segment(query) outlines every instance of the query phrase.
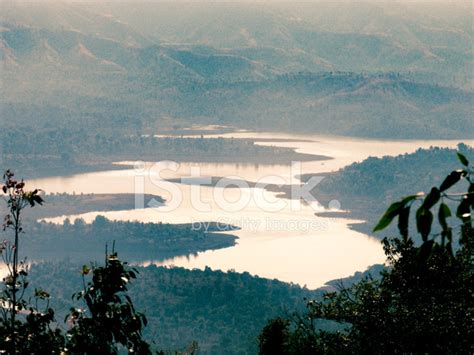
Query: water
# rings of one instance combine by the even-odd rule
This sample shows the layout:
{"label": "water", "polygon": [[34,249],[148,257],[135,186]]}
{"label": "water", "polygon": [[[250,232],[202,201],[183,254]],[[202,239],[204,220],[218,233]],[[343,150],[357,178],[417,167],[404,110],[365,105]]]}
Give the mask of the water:
{"label": "water", "polygon": [[[153,163],[148,163],[127,169],[74,175],[69,177],[54,177],[31,181],[29,185],[41,188],[48,192],[89,193],[135,193],[137,189],[149,194],[161,195],[167,199],[167,205],[155,208],[143,208],[127,211],[93,212],[75,216],[66,216],[72,220],[79,217],[91,222],[98,213],[112,220],[136,220],[145,222],[192,223],[197,226],[202,222],[215,221],[240,226],[241,230],[229,232],[239,237],[238,244],[233,247],[199,253],[195,256],[181,257],[168,260],[142,260],[140,264],[174,265],[189,268],[203,268],[207,265],[213,269],[247,271],[254,275],[295,283],[313,288],[323,285],[328,280],[347,276],[364,269],[371,264],[384,262],[384,255],[379,241],[349,229],[347,224],[357,222],[352,220],[317,217],[314,212],[328,207],[314,204],[296,206],[274,193],[255,187],[240,189],[207,186],[199,188],[200,203],[193,203],[192,194],[196,194],[196,187],[188,184],[174,184],[177,193],[183,197],[181,201],[167,191],[169,186],[158,186],[165,179],[179,178],[190,175],[192,169],[199,169],[202,176],[231,176],[240,182],[251,181],[297,183],[298,179],[294,176],[300,173],[322,173],[336,170],[348,164],[362,160],[370,156],[395,155],[412,152],[419,148],[432,146],[455,147],[459,141],[387,141],[354,139],[339,137],[293,135],[283,134],[243,132],[233,133],[213,136],[262,139],[258,144],[285,147],[294,147],[298,152],[332,156],[333,160],[301,162],[301,170],[296,170],[289,165],[214,163],[193,163],[181,162],[177,171],[162,171],[159,178],[157,170],[148,171]],[[157,168],[171,168],[172,164],[160,163]],[[66,215],[49,220],[60,223]],[[172,204],[178,205],[174,210],[167,211]],[[240,200],[246,202],[238,206],[235,202]],[[474,141],[463,141],[472,145]]]}

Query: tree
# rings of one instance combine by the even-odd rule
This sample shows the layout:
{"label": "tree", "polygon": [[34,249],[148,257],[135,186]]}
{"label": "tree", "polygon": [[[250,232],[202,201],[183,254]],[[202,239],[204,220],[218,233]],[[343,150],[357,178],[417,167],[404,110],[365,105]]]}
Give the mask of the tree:
{"label": "tree", "polygon": [[[55,326],[54,310],[49,305],[50,295],[42,289],[36,288],[28,301],[25,296],[28,285],[28,264],[25,259],[20,259],[20,237],[23,232],[22,211],[28,206],[33,207],[44,202],[38,189],[27,191],[23,181],[14,180],[14,174],[7,170],[3,177],[6,183],[1,188],[6,197],[8,212],[4,219],[3,230],[12,234],[12,240],[5,240],[0,246],[0,251],[9,274],[3,279],[0,295],[0,352],[11,354],[58,354],[67,352],[74,354],[116,354],[123,348],[130,353],[151,354],[149,346],[142,338],[142,329],[147,323],[144,315],[136,311],[130,298],[127,294],[127,284],[136,277],[137,271],[119,260],[116,252],[106,256],[105,266],[82,267],[84,290],[72,296],[85,302],[86,309],[71,308],[71,314],[67,317],[70,327],[65,337],[64,331]],[[86,284],[85,276],[92,274],[92,279]],[[95,222],[101,223],[100,219]]]}
{"label": "tree", "polygon": [[42,289],[35,289],[33,296],[30,300],[25,299],[25,292],[29,284],[27,279],[28,273],[28,265],[25,259],[20,259],[20,237],[23,232],[22,213],[27,206],[33,207],[37,204],[42,204],[43,200],[38,189],[31,191],[25,190],[24,180],[18,181],[14,179],[14,174],[10,171],[6,171],[3,177],[4,183],[2,190],[5,195],[8,212],[4,218],[3,231],[11,234],[10,239],[5,239],[0,248],[1,255],[8,271],[7,275],[3,278],[0,299],[1,314],[0,321],[0,350],[12,354],[59,353],[64,341],[59,330],[51,327],[54,320],[54,312],[49,306],[49,294]]}
{"label": "tree", "polygon": [[258,337],[260,348],[260,352],[266,354],[271,354],[278,355],[283,354],[282,350],[288,345],[286,344],[289,332],[289,328],[290,322],[286,319],[281,317],[277,317],[270,322],[263,328],[262,332]]}
{"label": "tree", "polygon": [[[112,255],[106,255],[105,266],[99,267],[95,265],[91,267],[84,266],[82,272],[84,290],[72,296],[79,300],[83,300],[88,310],[73,307],[67,319],[72,328],[68,331],[68,348],[73,353],[84,353],[117,354],[119,350],[124,348],[130,353],[151,354],[149,346],[142,338],[142,330],[147,324],[146,317],[135,310],[131,299],[127,294],[127,285],[131,280],[136,278],[137,270],[128,267],[126,263],[119,260],[116,253],[112,251]],[[92,276],[90,281],[86,282],[87,275]]]}
{"label": "tree", "polygon": [[[463,167],[450,173],[439,187],[433,187],[429,193],[408,196],[392,204],[381,218],[374,231],[383,230],[397,217],[400,237],[386,238],[382,241],[387,258],[387,267],[379,279],[367,278],[347,288],[342,288],[337,292],[327,293],[322,300],[312,300],[307,303],[307,311],[302,315],[294,315],[283,330],[277,329],[279,333],[286,335],[284,340],[278,339],[280,353],[290,354],[321,353],[472,353],[474,349],[474,275],[473,271],[474,249],[474,237],[471,215],[474,208],[474,197],[473,170],[465,156],[458,152],[458,157]],[[271,327],[267,325],[259,340],[261,354],[268,354],[268,343],[275,335],[275,331],[266,334]],[[418,243],[410,235],[410,211],[418,205],[415,215],[416,229],[422,239]],[[462,192],[452,191],[465,181],[468,189]],[[439,223],[434,223],[434,209]],[[454,203],[456,208],[455,213],[451,212]],[[270,324],[276,325],[274,319]]]}

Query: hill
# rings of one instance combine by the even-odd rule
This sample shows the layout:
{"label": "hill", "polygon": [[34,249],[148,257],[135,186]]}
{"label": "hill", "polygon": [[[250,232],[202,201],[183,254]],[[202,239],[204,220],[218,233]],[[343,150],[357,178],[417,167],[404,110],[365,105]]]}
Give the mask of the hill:
{"label": "hill", "polygon": [[4,25],[2,32],[3,63],[1,95],[2,118],[7,125],[33,124],[41,127],[75,127],[80,120],[82,127],[116,129],[153,134],[161,127],[176,125],[189,126],[196,123],[228,125],[247,128],[390,138],[454,138],[471,137],[474,133],[474,126],[470,123],[473,95],[470,91],[418,82],[397,73],[369,73],[331,72],[319,73],[303,72],[283,74],[275,67],[238,55],[231,55],[219,50],[206,51],[202,48],[155,45],[147,47],[131,47],[115,41],[72,31],[57,31],[10,25]]}
{"label": "hill", "polygon": [[101,127],[153,134],[165,127],[197,124],[222,124],[255,129],[311,132],[387,138],[460,138],[473,136],[474,127],[470,121],[473,99],[471,78],[472,60],[472,31],[468,7],[464,4],[447,7],[443,5],[368,3],[354,5],[350,3],[323,3],[292,6],[281,4],[187,4],[186,8],[171,3],[124,4],[85,4],[78,2],[36,3],[3,1],[0,18],[1,120],[8,125],[36,124],[40,127],[78,126],[96,129]]}
{"label": "hill", "polygon": [[[138,268],[140,274],[136,282],[131,285],[129,293],[137,310],[144,311],[148,319],[145,337],[155,343],[156,348],[170,351],[179,350],[184,351],[193,340],[198,342],[201,353],[209,354],[224,353],[231,354],[256,352],[256,337],[267,320],[289,309],[301,309],[305,306],[303,299],[318,297],[323,292],[307,290],[298,286],[252,276],[247,273],[243,273],[214,271],[208,268],[204,270],[188,270],[180,268],[167,268],[151,266]],[[34,282],[33,288],[41,286],[48,289],[52,296],[51,305],[58,311],[57,318],[59,325],[71,302],[70,295],[81,288],[80,265],[63,261],[56,263],[47,263],[34,265],[29,275]]]}
{"label": "hill", "polygon": [[[433,147],[429,149],[420,149],[413,153],[390,157],[377,158],[371,157],[359,163],[352,164],[334,173],[329,174],[312,192],[317,199],[321,202],[337,199],[341,202],[341,208],[348,213],[335,212],[334,216],[345,217],[367,221],[361,224],[355,224],[351,227],[367,234],[372,234],[372,230],[385,211],[392,202],[397,201],[406,195],[415,194],[419,192],[429,192],[432,186],[439,186],[450,172],[459,168],[459,163],[456,157],[456,150],[445,148]],[[458,147],[461,152],[471,159],[474,154],[473,148],[460,143]],[[395,224],[383,232],[376,234],[381,238],[393,234],[399,234]],[[303,176],[304,181],[311,176]],[[445,201],[449,206],[451,201]]]}

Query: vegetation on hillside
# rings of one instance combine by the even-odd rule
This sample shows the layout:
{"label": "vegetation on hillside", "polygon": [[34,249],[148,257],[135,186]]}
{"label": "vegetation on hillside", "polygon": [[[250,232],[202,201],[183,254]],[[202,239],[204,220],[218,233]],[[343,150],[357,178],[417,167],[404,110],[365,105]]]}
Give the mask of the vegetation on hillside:
{"label": "vegetation on hillside", "polygon": [[[321,297],[322,291],[313,291],[276,280],[271,280],[233,271],[224,272],[207,268],[203,270],[190,270],[174,267],[159,267],[152,265],[145,267],[136,267],[140,274],[129,289],[129,295],[133,299],[135,307],[146,315],[148,323],[144,331],[144,337],[157,348],[166,350],[185,349],[194,341],[198,342],[201,353],[223,354],[256,353],[258,348],[256,336],[269,318],[298,309],[302,311],[304,307],[301,300]],[[51,298],[51,307],[57,311],[57,318],[60,325],[71,304],[70,296],[81,282],[80,264],[68,261],[50,262],[32,265],[30,273],[33,287],[37,285],[47,285]]]}
{"label": "vegetation on hillside", "polygon": [[[474,348],[474,301],[473,297],[474,287],[474,231],[471,218],[474,207],[474,172],[465,156],[457,153],[463,168],[451,172],[438,186],[434,187],[426,194],[414,194],[392,203],[375,227],[375,231],[385,229],[394,219],[398,220],[399,237],[386,238],[382,241],[387,258],[387,268],[379,279],[365,278],[349,287],[342,287],[338,291],[327,293],[322,300],[308,300],[306,311],[287,318],[281,317],[271,320],[264,328],[259,336],[260,354],[302,354],[351,353],[356,354],[377,353],[471,353]],[[416,208],[416,229],[422,243],[417,243],[409,231],[410,213]],[[339,329],[329,331],[317,325],[317,320],[329,320],[337,322]],[[457,202],[454,209],[445,204],[449,199]],[[461,193],[457,192],[454,186],[461,186]]]}
{"label": "vegetation on hillside", "polygon": [[177,137],[161,138],[150,136],[143,136],[135,131],[131,135],[127,130],[105,129],[98,130],[95,126],[93,133],[85,129],[71,129],[68,123],[63,122],[53,129],[38,128],[37,130],[26,130],[16,127],[0,132],[0,150],[2,154],[0,158],[1,165],[13,167],[12,169],[24,171],[28,177],[63,175],[93,170],[126,168],[111,164],[118,161],[134,161],[138,158],[143,161],[157,162],[162,160],[228,162],[289,164],[292,160],[316,160],[329,159],[328,157],[294,152],[295,149],[263,146],[257,145],[251,140],[247,140],[216,138],[183,138]]}
{"label": "vegetation on hillside", "polygon": [[[28,277],[29,265],[20,252],[25,231],[23,221],[23,214],[26,208],[42,205],[44,201],[38,189],[26,190],[24,181],[15,179],[11,171],[7,170],[3,176],[4,182],[2,188],[8,211],[4,218],[3,229],[10,238],[5,240],[0,247],[0,251],[7,272],[2,281],[0,291],[0,351],[9,354],[58,354],[66,351],[75,354],[90,354],[98,351],[104,354],[117,354],[121,348],[129,353],[151,354],[149,346],[142,338],[142,329],[146,324],[146,317],[135,310],[131,299],[127,294],[127,285],[129,281],[136,278],[136,272],[118,259],[116,253],[106,254],[105,266],[90,265],[82,267],[83,281],[83,291],[76,293],[73,297],[84,302],[84,308],[71,308],[70,313],[66,318],[70,324],[66,332],[55,326],[55,310],[49,306],[50,294],[41,288],[36,288],[30,294]],[[92,275],[90,280],[85,279],[88,274]]]}
{"label": "vegetation on hillside", "polygon": [[[44,202],[39,191],[31,192],[24,190],[24,182],[13,180],[13,176],[8,172],[6,185],[11,187],[22,203],[20,224],[5,218],[6,227],[22,227],[18,241],[5,242],[0,249],[7,265],[13,264],[12,252],[17,251],[18,271],[13,270],[3,279],[2,299],[5,305],[10,305],[13,295],[22,295],[15,303],[22,306],[4,307],[4,316],[0,321],[0,348],[12,352],[15,347],[20,354],[38,353],[57,353],[66,347],[73,353],[90,353],[91,349],[102,349],[103,353],[115,353],[119,350],[130,349],[143,354],[149,348],[144,339],[155,349],[183,350],[192,353],[199,347],[203,352],[224,353],[255,352],[257,347],[255,336],[268,319],[283,311],[297,307],[303,298],[316,297],[318,293],[296,286],[252,276],[247,273],[213,271],[207,268],[203,271],[151,266],[131,268],[119,260],[113,252],[106,257],[104,266],[94,263],[89,266],[70,261],[52,261],[30,265],[22,255],[33,256],[39,250],[54,250],[55,260],[67,254],[67,250],[82,248],[83,258],[99,259],[93,249],[102,250],[105,244],[115,243],[128,252],[133,245],[155,251],[145,239],[159,240],[156,248],[163,250],[169,244],[186,254],[192,251],[183,249],[187,242],[198,238],[198,246],[203,244],[202,238],[211,238],[213,233],[204,234],[200,231],[192,231],[185,225],[146,224],[135,222],[111,222],[100,216],[89,226],[78,220],[73,224],[57,225],[24,223],[23,209],[30,205]],[[21,283],[15,282],[10,275],[16,275]],[[19,285],[12,292],[11,285]],[[143,239],[137,245],[137,238]],[[11,315],[16,318],[11,323]]]}
{"label": "vegetation on hillside", "polygon": [[90,225],[80,218],[72,222],[66,219],[64,224],[47,223],[43,222],[35,223],[28,225],[31,234],[24,236],[25,244],[24,248],[27,254],[36,259],[48,259],[55,258],[59,255],[76,260],[96,258],[106,243],[111,243],[115,240],[124,250],[122,254],[128,258],[137,259],[162,260],[173,257],[194,254],[200,251],[229,247],[235,245],[236,236],[217,232],[229,231],[236,228],[229,225],[219,225],[219,229],[211,222],[207,230],[194,228],[189,224],[146,223],[138,222],[110,221],[99,214]]}
{"label": "vegetation on hillside", "polygon": [[[387,257],[387,266],[378,277],[365,276],[334,292],[312,291],[280,282],[253,277],[247,273],[189,270],[154,266],[131,268],[119,260],[114,252],[106,257],[105,265],[82,266],[69,262],[51,262],[35,265],[30,269],[28,263],[21,260],[18,251],[36,243],[27,234],[42,236],[34,228],[24,235],[22,214],[25,207],[44,203],[39,191],[25,191],[23,181],[15,181],[8,171],[4,191],[8,195],[9,216],[5,220],[6,231],[12,231],[13,241],[2,244],[2,255],[10,270],[2,285],[3,316],[0,320],[1,348],[11,352],[30,353],[37,351],[57,353],[66,347],[74,353],[89,353],[91,349],[101,348],[103,352],[113,354],[123,350],[131,352],[148,353],[152,348],[195,352],[198,348],[205,353],[255,353],[258,349],[262,354],[373,353],[469,353],[473,348],[474,323],[473,304],[474,277],[473,273],[474,237],[471,215],[474,205],[473,170],[466,157],[458,153],[462,168],[451,172],[426,194],[414,194],[393,203],[376,225],[375,230],[384,230],[396,218],[399,237],[384,238],[383,244]],[[111,222],[99,216],[92,224],[86,227],[79,221],[62,227],[66,234],[57,240],[88,235],[91,239],[109,236],[131,235],[132,230],[148,230],[150,235],[163,234],[157,225],[126,222]],[[410,227],[410,212],[415,209],[416,238]],[[77,291],[83,277],[83,289],[70,301],[70,294]],[[41,228],[60,228],[44,223]],[[41,285],[47,285],[49,290],[42,290]],[[66,317],[67,325],[61,322]]]}
{"label": "vegetation on hillside", "polygon": [[[419,149],[413,153],[408,153],[394,157],[387,156],[380,158],[371,157],[361,162],[351,164],[334,173],[328,174],[312,191],[313,195],[324,204],[331,200],[336,199],[341,202],[341,208],[349,213],[350,218],[366,221],[360,224],[355,224],[351,227],[367,234],[372,234],[372,228],[376,223],[378,218],[384,211],[384,207],[394,199],[405,194],[408,186],[414,192],[426,191],[433,184],[440,184],[448,173],[456,168],[456,163],[452,158],[456,153],[456,149],[434,147],[427,149]],[[474,148],[461,143],[458,147],[458,151],[463,153],[470,160],[474,159]],[[396,228],[389,226],[388,230],[391,234],[396,232]],[[307,180],[311,175],[303,176],[303,180]],[[339,213],[333,216],[346,216]]]}

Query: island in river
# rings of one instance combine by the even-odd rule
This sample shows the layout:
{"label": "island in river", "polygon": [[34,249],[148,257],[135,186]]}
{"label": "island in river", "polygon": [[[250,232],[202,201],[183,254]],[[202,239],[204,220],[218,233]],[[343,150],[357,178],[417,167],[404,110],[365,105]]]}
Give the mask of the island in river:
{"label": "island in river", "polygon": [[[85,263],[91,260],[100,260],[104,254],[107,245],[114,246],[128,261],[142,262],[147,259],[160,260],[181,256],[193,255],[203,250],[212,250],[234,246],[238,237],[227,232],[238,229],[236,226],[208,222],[205,229],[189,224],[172,224],[159,222],[153,223],[143,223],[135,221],[112,221],[98,215],[92,223],[86,223],[81,218],[73,221],[65,220],[64,224],[58,224],[43,222],[44,218],[92,212],[129,210],[135,207],[135,194],[50,194],[43,197],[45,201],[43,205],[33,209],[27,209],[24,213],[24,229],[26,233],[22,237],[22,254],[32,261],[43,260],[55,260],[59,257]],[[145,199],[152,199],[160,206],[165,200],[156,195],[145,194]],[[5,214],[3,208],[0,213]]]}

